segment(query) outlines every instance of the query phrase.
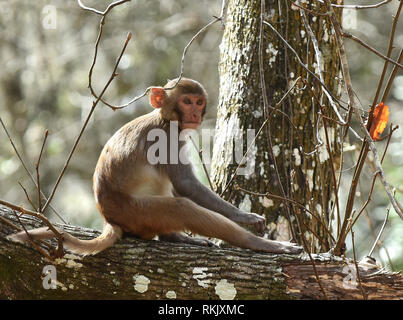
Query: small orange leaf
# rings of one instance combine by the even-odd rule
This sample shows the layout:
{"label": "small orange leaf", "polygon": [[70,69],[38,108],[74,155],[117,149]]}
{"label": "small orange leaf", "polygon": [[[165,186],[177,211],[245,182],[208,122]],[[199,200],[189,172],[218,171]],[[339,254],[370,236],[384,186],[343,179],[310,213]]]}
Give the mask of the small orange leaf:
{"label": "small orange leaf", "polygon": [[386,127],[387,124],[389,119],[389,109],[387,105],[386,104],[385,106],[383,102],[379,102],[375,108],[374,113],[374,117],[371,125],[370,132],[371,138],[375,141],[376,141],[380,140],[380,136]]}

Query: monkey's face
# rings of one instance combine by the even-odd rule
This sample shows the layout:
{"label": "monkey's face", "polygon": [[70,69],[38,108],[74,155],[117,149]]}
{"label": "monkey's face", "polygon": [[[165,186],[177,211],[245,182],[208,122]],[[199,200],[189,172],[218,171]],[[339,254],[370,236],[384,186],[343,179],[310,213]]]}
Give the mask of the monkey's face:
{"label": "monkey's face", "polygon": [[180,129],[197,129],[200,124],[201,124],[202,118],[205,112],[206,106],[206,100],[204,96],[199,94],[184,94],[179,97],[177,104],[177,107],[180,118],[179,125],[180,123]]}

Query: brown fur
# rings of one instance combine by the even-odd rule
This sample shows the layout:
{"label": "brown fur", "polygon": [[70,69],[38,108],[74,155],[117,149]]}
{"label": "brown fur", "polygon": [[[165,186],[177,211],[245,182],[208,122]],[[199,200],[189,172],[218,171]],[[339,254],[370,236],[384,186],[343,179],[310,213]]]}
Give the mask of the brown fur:
{"label": "brown fur", "polygon": [[[196,95],[207,101],[207,94],[201,84],[194,80],[183,78],[174,89],[169,90],[177,80],[169,81],[162,91],[161,87],[154,90],[156,96],[150,96],[150,101],[157,109],[126,124],[114,134],[104,146],[95,169],[93,180],[93,187],[97,207],[105,221],[103,233],[98,238],[90,240],[79,240],[65,233],[64,240],[66,248],[73,252],[83,254],[94,254],[112,245],[124,232],[135,235],[143,239],[151,239],[158,235],[167,240],[208,245],[208,241],[193,239],[179,234],[179,232],[187,230],[209,237],[219,238],[239,247],[277,253],[281,252],[298,253],[302,249],[289,243],[283,243],[260,238],[240,227],[237,222],[257,226],[262,232],[265,225],[264,217],[242,211],[220,198],[196,179],[189,164],[163,164],[151,165],[147,159],[147,151],[151,144],[146,135],[153,129],[163,129],[169,136],[171,121],[178,120],[181,128],[181,117],[178,113],[177,103],[184,94]],[[45,228],[29,231],[33,239],[46,239],[54,235]],[[27,241],[27,235],[23,232],[9,237],[13,240]],[[199,118],[203,104],[195,107],[191,103]],[[179,148],[184,143],[180,141]],[[185,110],[190,107],[187,103]]]}

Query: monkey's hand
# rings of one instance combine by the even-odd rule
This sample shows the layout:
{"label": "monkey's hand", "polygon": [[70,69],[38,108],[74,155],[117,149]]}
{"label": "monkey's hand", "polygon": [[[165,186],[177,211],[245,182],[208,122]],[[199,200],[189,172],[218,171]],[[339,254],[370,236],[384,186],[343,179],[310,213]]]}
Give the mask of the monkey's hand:
{"label": "monkey's hand", "polygon": [[264,231],[266,227],[266,219],[262,216],[259,215],[255,213],[251,213],[243,212],[243,214],[239,216],[236,222],[238,222],[247,225],[253,226],[256,230],[256,231],[259,235],[263,235]]}

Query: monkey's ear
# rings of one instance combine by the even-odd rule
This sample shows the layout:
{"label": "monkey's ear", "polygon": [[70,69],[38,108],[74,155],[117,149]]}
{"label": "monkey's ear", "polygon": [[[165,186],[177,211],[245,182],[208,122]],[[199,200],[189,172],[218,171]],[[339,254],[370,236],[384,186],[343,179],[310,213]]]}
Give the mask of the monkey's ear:
{"label": "monkey's ear", "polygon": [[155,108],[161,108],[165,103],[166,98],[166,94],[164,89],[160,87],[154,87],[151,89],[150,96],[150,104]]}

